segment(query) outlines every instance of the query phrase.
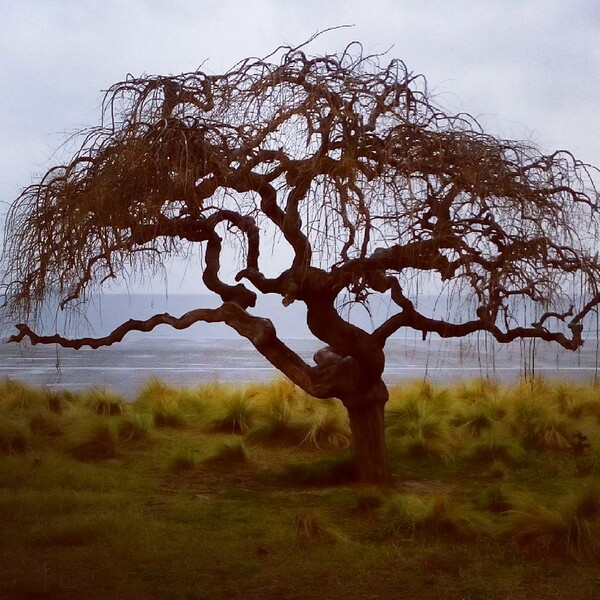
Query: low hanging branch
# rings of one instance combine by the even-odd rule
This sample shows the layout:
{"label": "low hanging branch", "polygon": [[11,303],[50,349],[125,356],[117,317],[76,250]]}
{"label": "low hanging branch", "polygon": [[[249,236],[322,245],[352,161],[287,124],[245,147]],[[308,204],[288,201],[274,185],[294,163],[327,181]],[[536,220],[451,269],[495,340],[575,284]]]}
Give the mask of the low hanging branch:
{"label": "low hanging branch", "polygon": [[[70,348],[97,347],[120,341],[130,331],[149,331],[161,323],[181,330],[198,322],[223,322],[251,341],[258,351],[304,390],[319,397],[338,396],[348,408],[354,437],[359,478],[380,483],[387,478],[383,437],[383,408],[388,396],[383,380],[386,341],[403,327],[451,338],[486,331],[501,343],[524,338],[547,340],[572,350],[583,344],[584,319],[600,302],[600,265],[597,252],[599,216],[596,170],[563,150],[546,156],[530,144],[489,136],[469,114],[451,115],[433,102],[422,76],[411,73],[402,61],[363,55],[360,45],[352,44],[338,55],[309,56],[306,45],[280,49],[266,59],[247,59],[220,76],[197,71],[176,76],[129,78],[107,90],[101,125],[85,133],[80,150],[67,165],[53,167],[12,204],[6,224],[4,266],[5,315],[20,324],[11,342],[54,343]],[[61,307],[85,300],[93,286],[123,275],[151,278],[169,259],[188,256],[195,246],[201,248],[203,282],[223,303],[219,309],[195,309],[178,318],[165,314],[126,322],[106,337],[71,340],[61,335],[36,335],[35,320],[43,303],[57,300]],[[270,320],[249,313],[259,294],[279,294],[285,307],[296,301],[306,305],[308,327],[324,346],[310,365],[281,342]],[[388,318],[369,332],[346,320],[337,307],[343,303],[364,303],[384,295],[392,307]],[[427,289],[468,299],[463,314],[426,314],[417,301],[418,292]],[[275,246],[280,273],[266,272],[263,254]],[[222,272],[229,246],[239,259],[230,281]],[[537,315],[527,323],[523,313]]]}

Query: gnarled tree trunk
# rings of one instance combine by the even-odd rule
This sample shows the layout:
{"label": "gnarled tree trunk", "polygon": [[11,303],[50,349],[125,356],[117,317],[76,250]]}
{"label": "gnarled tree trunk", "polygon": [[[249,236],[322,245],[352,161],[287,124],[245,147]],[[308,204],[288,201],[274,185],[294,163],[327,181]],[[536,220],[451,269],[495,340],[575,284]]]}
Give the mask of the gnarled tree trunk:
{"label": "gnarled tree trunk", "polygon": [[388,485],[390,480],[385,442],[384,408],[389,396],[386,386],[381,382],[364,392],[349,398],[341,398],[348,411],[353,441],[353,449],[358,481],[364,483],[378,485]]}

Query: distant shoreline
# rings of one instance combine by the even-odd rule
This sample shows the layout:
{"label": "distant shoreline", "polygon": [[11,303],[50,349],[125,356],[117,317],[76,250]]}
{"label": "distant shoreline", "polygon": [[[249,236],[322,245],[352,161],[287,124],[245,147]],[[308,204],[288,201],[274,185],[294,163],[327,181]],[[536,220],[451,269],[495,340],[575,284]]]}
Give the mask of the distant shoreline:
{"label": "distant shoreline", "polygon": [[[149,378],[158,377],[171,385],[186,386],[215,381],[225,383],[265,382],[281,376],[247,341],[225,325],[200,323],[178,332],[162,324],[150,333],[131,332],[121,343],[95,350],[84,348],[78,351],[46,346],[0,344],[0,377],[10,377],[31,385],[80,389],[103,386],[130,397]],[[498,344],[483,334],[463,338],[443,339],[431,334],[424,342],[419,331],[403,330],[390,339],[386,347],[386,370],[383,378],[390,384],[424,378],[436,382],[450,382],[463,379],[487,378],[505,382],[515,381],[532,371],[546,378],[591,382],[599,373],[598,341],[594,330],[589,331],[587,343],[577,352],[566,351],[556,344],[516,341],[506,345]],[[178,315],[198,306],[215,307],[219,300],[213,296],[198,294],[106,294],[96,300],[81,316],[86,325],[70,332],[77,335],[104,335],[129,318],[146,318],[160,311]],[[272,319],[281,338],[309,364],[313,364],[312,356],[323,344],[313,338],[307,328],[302,304],[295,303],[285,309],[278,298],[262,297],[256,312]],[[367,329],[389,315],[389,308],[380,303],[370,318],[358,312],[353,313],[359,325]],[[45,334],[61,330],[60,323],[48,316]],[[424,305],[433,299],[423,295],[420,300]],[[2,335],[10,335],[5,326]]]}
{"label": "distant shoreline", "polygon": [[[93,350],[86,348],[77,351],[49,346],[21,346],[13,344],[0,344],[0,378],[11,378],[35,386],[78,390],[103,386],[130,398],[148,379],[159,378],[174,386],[192,386],[209,382],[238,384],[267,382],[282,376],[244,338],[181,338],[139,335],[114,346]],[[600,373],[596,361],[595,347],[576,353],[567,353],[553,346],[538,347],[533,361],[516,345],[479,352],[476,344],[469,344],[462,340],[427,342],[408,340],[393,340],[388,347],[384,380],[390,385],[424,378],[437,383],[448,383],[460,380],[488,379],[511,384],[534,370],[536,375],[553,380],[560,379],[591,383]],[[314,340],[297,339],[286,341],[308,364],[312,364],[312,354],[321,345]]]}

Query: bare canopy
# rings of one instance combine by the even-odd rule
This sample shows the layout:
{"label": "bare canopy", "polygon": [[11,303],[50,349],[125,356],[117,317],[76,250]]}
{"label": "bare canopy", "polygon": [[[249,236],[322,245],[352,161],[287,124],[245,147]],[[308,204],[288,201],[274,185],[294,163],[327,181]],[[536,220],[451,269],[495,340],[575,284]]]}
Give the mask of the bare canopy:
{"label": "bare canopy", "polygon": [[[308,56],[304,47],[279,49],[266,59],[247,59],[221,76],[195,72],[177,76],[128,78],[106,92],[101,126],[88,132],[71,162],[50,169],[39,182],[25,189],[9,210],[5,235],[6,308],[15,319],[31,323],[43,302],[57,297],[62,308],[84,299],[92,286],[128,274],[151,277],[172,256],[190,256],[190,247],[202,247],[200,270],[205,286],[223,301],[218,309],[199,308],[177,318],[163,313],[144,321],[130,320],[102,338],[67,339],[61,335],[41,336],[25,323],[11,341],[97,347],[120,341],[131,330],[148,331],[162,322],[181,330],[199,321],[226,323],[252,342],[258,351],[300,387],[317,398],[339,397],[348,409],[355,442],[358,473],[363,480],[383,482],[387,475],[383,437],[383,408],[388,394],[382,380],[386,341],[403,327],[451,338],[486,331],[500,343],[525,338],[543,339],[573,350],[583,344],[583,319],[599,302],[600,265],[597,252],[599,213],[594,169],[563,150],[546,156],[528,143],[504,140],[485,133],[468,114],[450,115],[436,105],[422,76],[411,73],[401,60],[383,64],[380,57],[364,56],[360,45],[354,43],[339,55]],[[253,314],[257,293],[280,295],[284,304],[304,302],[311,333],[325,344],[310,365],[284,344],[270,320]],[[339,301],[365,303],[375,294],[388,297],[391,308],[388,319],[369,332],[350,323],[339,309]],[[450,294],[457,290],[470,301],[468,311],[442,317],[421,312],[415,292],[428,286]],[[270,274],[263,268],[265,252],[275,243],[285,246],[289,260],[278,274]],[[238,263],[233,280],[222,274],[225,259],[225,247],[233,246]],[[523,321],[522,304],[536,306],[534,320]]]}

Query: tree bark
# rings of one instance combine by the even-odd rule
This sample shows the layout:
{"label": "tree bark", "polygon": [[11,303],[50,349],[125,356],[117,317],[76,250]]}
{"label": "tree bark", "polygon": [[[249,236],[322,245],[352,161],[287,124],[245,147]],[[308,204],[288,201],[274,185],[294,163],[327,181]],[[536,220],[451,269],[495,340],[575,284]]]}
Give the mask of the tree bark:
{"label": "tree bark", "polygon": [[382,383],[383,391],[379,386],[366,395],[370,401],[357,403],[353,402],[344,403],[348,411],[353,441],[353,447],[357,478],[360,483],[388,486],[390,479],[385,442],[384,408],[388,398],[387,390]]}

